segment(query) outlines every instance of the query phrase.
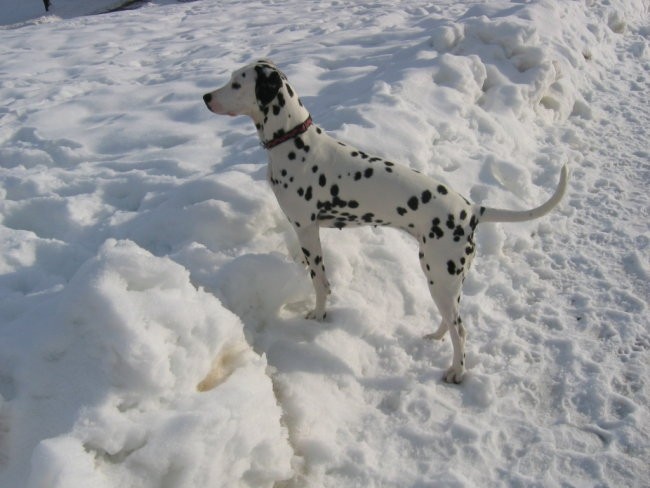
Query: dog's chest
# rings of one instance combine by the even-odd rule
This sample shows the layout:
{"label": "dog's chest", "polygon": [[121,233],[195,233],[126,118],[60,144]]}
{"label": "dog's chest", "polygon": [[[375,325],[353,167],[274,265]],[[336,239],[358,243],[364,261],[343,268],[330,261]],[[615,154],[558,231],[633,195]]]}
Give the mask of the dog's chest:
{"label": "dog's chest", "polygon": [[[328,152],[323,150],[323,142],[311,128],[307,133],[286,142],[269,152],[268,180],[281,205],[286,201],[299,200],[310,202],[309,194],[314,195],[315,189],[314,184],[330,164],[331,156]],[[311,192],[307,192],[311,185]]]}

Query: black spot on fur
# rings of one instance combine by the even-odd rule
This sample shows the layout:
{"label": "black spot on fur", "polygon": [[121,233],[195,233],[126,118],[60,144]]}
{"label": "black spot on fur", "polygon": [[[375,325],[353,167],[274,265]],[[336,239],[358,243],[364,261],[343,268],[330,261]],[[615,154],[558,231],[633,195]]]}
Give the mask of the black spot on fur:
{"label": "black spot on fur", "polygon": [[421,200],[423,204],[425,204],[429,202],[431,200],[432,196],[431,192],[429,190],[425,190],[422,194],[421,196]]}
{"label": "black spot on fur", "polygon": [[338,185],[335,184],[334,186],[333,184],[330,190],[330,194],[335,197],[336,196],[337,196],[339,192],[339,188]]}
{"label": "black spot on fur", "polygon": [[456,274],[456,265],[454,261],[453,260],[449,260],[447,263],[447,269],[449,273],[449,274],[454,275]]}
{"label": "black spot on fur", "polygon": [[354,200],[350,200],[349,202],[348,200],[348,206],[351,208],[358,208],[359,204],[358,202]]}
{"label": "black spot on fur", "polygon": [[367,178],[369,178],[371,177],[373,173],[373,169],[371,168],[367,168],[364,172],[364,176]]}
{"label": "black spot on fur", "polygon": [[357,181],[361,179],[362,175],[363,174],[359,171],[357,171],[354,176],[354,180]]}
{"label": "black spot on fur", "polygon": [[408,200],[407,205],[414,211],[418,209],[419,202],[417,197],[415,195]]}
{"label": "black spot on fur", "polygon": [[360,154],[356,151],[352,151],[354,152],[351,152],[351,156],[354,157],[356,157]]}
{"label": "black spot on fur", "polygon": [[475,229],[478,224],[478,220],[475,215],[472,215],[471,219],[470,220],[470,227],[472,230],[476,230]]}
{"label": "black spot on fur", "polygon": [[310,257],[310,253],[307,249],[303,247],[302,250],[302,251],[306,258],[309,258]]}
{"label": "black spot on fur", "polygon": [[305,194],[305,199],[306,201],[310,201],[312,197],[312,188],[313,187],[309,186],[306,191]]}
{"label": "black spot on fur", "polygon": [[447,188],[443,185],[438,185],[437,190],[440,194],[446,195],[448,192]]}
{"label": "black spot on fur", "polygon": [[277,70],[272,69],[272,71],[267,75],[265,71],[266,65],[257,65],[255,68],[257,75],[255,90],[256,99],[261,107],[266,107],[277,95],[283,83]]}
{"label": "black spot on fur", "polygon": [[448,217],[446,224],[449,229],[454,229],[455,225],[455,219],[453,214],[449,214]]}
{"label": "black spot on fur", "polygon": [[467,216],[467,212],[464,210],[463,209],[460,213],[460,218],[461,220],[465,220]]}
{"label": "black spot on fur", "polygon": [[443,230],[439,227],[441,222],[439,218],[434,218],[432,221],[432,226],[431,231],[429,235],[430,238],[434,238],[434,237],[438,239],[443,238],[444,234]]}
{"label": "black spot on fur", "polygon": [[321,174],[319,178],[319,184],[322,188],[323,187],[326,185],[326,176],[323,174]]}
{"label": "black spot on fur", "polygon": [[455,229],[453,234],[454,236],[454,241],[456,242],[460,241],[460,239],[464,234],[464,230],[462,226],[461,225],[457,225]]}
{"label": "black spot on fur", "polygon": [[293,160],[297,157],[296,156],[295,152],[292,151],[288,153],[288,158],[289,160]]}
{"label": "black spot on fur", "polygon": [[296,137],[294,140],[295,145],[298,149],[302,149],[304,147],[304,143],[302,139],[300,137]]}
{"label": "black spot on fur", "polygon": [[401,207],[397,207],[397,213],[402,216],[406,213],[407,213],[407,210],[405,208]]}

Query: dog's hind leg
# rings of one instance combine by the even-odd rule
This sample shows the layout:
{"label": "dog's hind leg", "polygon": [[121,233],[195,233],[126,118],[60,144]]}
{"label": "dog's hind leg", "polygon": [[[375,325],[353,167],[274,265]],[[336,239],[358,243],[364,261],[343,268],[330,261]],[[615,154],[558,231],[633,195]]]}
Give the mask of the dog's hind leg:
{"label": "dog's hind leg", "polygon": [[327,295],[331,293],[329,283],[326,277],[319,234],[319,229],[318,225],[314,224],[307,227],[301,228],[295,227],[296,232],[304,256],[307,263],[314,288],[316,296],[316,304],[314,310],[307,314],[306,318],[318,320],[323,320],[326,315],[325,308]]}
{"label": "dog's hind leg", "polygon": [[443,337],[445,328],[449,331],[451,340],[453,347],[453,359],[451,367],[447,371],[444,378],[447,383],[459,383],[462,381],[465,369],[465,352],[466,332],[459,313],[459,300],[461,284],[459,280],[454,280],[454,283],[446,283],[446,286],[434,286],[430,287],[433,298],[442,316],[442,322],[437,332],[432,335],[437,338]]}
{"label": "dog's hind leg", "polygon": [[[430,292],[433,298],[433,288],[435,284],[432,278],[432,271],[429,264],[425,257],[424,250],[421,246],[419,255],[420,263],[422,269],[427,279],[427,284],[429,288]],[[447,323],[443,318],[437,330],[430,334],[425,335],[423,339],[430,340],[442,340],[444,337],[448,329]]]}
{"label": "dog's hind leg", "polygon": [[452,365],[445,374],[445,381],[452,383],[461,383],[464,374],[465,360],[465,350],[466,332],[459,314],[459,304],[463,278],[462,274],[451,273],[441,256],[432,248],[425,246],[421,246],[419,255],[422,268],[425,274],[431,295],[438,308],[442,318],[441,324],[435,332],[424,337],[428,339],[442,339],[447,331],[449,331],[453,348],[453,360]]}

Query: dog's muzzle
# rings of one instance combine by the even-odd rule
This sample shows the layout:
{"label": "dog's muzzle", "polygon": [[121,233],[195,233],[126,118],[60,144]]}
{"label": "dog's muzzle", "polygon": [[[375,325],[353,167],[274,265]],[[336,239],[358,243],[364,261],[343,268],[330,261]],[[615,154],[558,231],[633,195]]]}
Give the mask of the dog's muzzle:
{"label": "dog's muzzle", "polygon": [[219,104],[217,100],[213,100],[213,97],[211,93],[208,93],[203,96],[203,99],[208,109],[212,112],[216,114],[234,116],[238,114],[234,112],[225,111],[221,105]]}

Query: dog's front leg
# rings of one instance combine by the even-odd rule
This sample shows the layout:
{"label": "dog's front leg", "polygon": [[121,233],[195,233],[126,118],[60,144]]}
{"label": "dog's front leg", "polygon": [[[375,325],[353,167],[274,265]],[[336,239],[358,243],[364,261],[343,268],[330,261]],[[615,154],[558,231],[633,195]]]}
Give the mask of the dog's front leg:
{"label": "dog's front leg", "polygon": [[314,310],[307,314],[306,318],[318,320],[322,320],[326,317],[325,307],[327,296],[330,292],[330,286],[326,277],[320,240],[319,235],[319,228],[316,223],[304,228],[295,228],[301,248],[309,269],[316,296],[316,305]]}

